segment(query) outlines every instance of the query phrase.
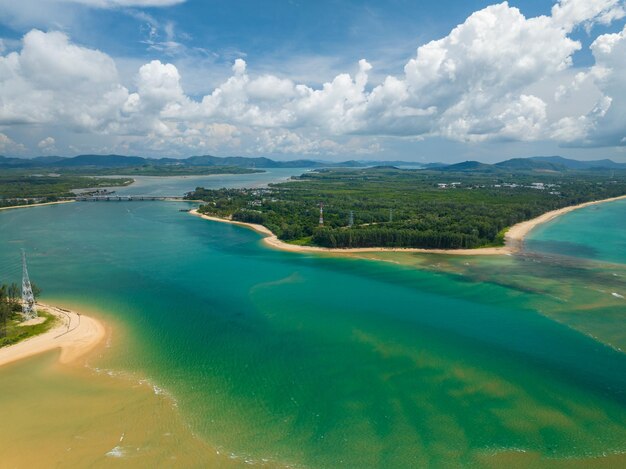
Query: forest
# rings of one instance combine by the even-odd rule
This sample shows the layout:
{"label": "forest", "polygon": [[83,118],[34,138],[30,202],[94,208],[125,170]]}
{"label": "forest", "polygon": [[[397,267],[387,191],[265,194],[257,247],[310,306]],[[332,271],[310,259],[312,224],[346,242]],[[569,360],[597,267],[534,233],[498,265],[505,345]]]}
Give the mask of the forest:
{"label": "forest", "polygon": [[[118,167],[99,167],[81,166],[62,168],[0,168],[0,207],[7,207],[46,202],[53,202],[61,199],[75,196],[72,190],[78,189],[112,187],[128,185],[133,182],[132,176],[177,176],[223,174],[246,174],[263,171],[247,168],[228,166],[214,166],[152,165],[147,164],[138,166]],[[121,174],[126,176],[110,177],[103,178],[98,176],[115,176]]]}
{"label": "forest", "polygon": [[80,188],[122,186],[132,182],[131,178],[99,178],[69,175],[49,174],[31,174],[20,171],[1,171],[0,176],[0,207],[4,207],[44,202],[53,202],[65,197],[71,197],[75,195],[70,191]]}
{"label": "forest", "polygon": [[[503,245],[505,230],[516,223],[530,219],[552,210],[589,201],[608,198],[626,194],[626,171],[556,171],[534,172],[512,171],[493,173],[403,169],[392,167],[375,167],[364,169],[328,169],[309,171],[296,178],[261,189],[229,189],[209,190],[199,187],[187,197],[205,201],[198,210],[203,213],[244,222],[262,224],[274,232],[281,240],[296,244],[339,248],[362,247],[406,247],[452,249],[485,247]],[[323,209],[323,223],[320,223],[320,205]]]}

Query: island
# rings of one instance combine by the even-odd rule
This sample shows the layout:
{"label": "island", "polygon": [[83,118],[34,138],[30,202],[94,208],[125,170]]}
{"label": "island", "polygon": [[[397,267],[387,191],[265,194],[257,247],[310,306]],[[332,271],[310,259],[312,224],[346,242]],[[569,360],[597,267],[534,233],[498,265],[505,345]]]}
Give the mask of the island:
{"label": "island", "polygon": [[133,176],[191,176],[258,173],[263,171],[254,167],[254,163],[244,166],[232,163],[228,160],[212,159],[205,157],[183,160],[155,159],[118,155],[79,155],[71,158],[53,157],[39,157],[28,160],[24,159],[0,157],[0,208],[64,202],[72,200],[76,195],[74,191],[81,190],[82,195],[93,193],[100,195],[113,194],[108,188],[126,186],[134,182]]}

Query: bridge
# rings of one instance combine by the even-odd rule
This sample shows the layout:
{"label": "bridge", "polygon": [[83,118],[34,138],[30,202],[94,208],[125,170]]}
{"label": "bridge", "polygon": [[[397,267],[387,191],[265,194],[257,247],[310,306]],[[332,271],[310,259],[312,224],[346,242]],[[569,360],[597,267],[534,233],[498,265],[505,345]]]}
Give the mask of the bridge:
{"label": "bridge", "polygon": [[132,195],[125,196],[123,195],[115,196],[117,195],[101,195],[99,196],[77,196],[74,200],[84,202],[103,202],[116,201],[120,202],[137,201],[185,201],[184,197],[180,196],[154,196]]}

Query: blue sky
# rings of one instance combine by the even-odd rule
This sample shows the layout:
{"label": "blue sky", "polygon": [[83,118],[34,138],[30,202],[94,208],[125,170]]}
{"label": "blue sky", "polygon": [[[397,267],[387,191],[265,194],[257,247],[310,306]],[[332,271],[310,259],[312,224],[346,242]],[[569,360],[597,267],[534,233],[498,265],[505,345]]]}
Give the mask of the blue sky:
{"label": "blue sky", "polygon": [[71,0],[0,0],[0,135],[0,154],[21,156],[110,152],[156,156],[183,156],[208,153],[222,155],[266,155],[281,159],[300,157],[327,159],[408,159],[425,161],[498,160],[508,157],[553,154],[589,159],[609,157],[626,162],[626,103],[621,80],[626,74],[623,0],[512,1],[502,4],[480,1],[329,1]]}

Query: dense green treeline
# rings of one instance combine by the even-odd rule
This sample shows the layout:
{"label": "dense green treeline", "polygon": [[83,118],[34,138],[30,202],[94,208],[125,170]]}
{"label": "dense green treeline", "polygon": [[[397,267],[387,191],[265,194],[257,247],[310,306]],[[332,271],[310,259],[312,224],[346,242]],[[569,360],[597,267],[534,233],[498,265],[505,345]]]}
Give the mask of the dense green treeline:
{"label": "dense green treeline", "polygon": [[[230,166],[214,166],[152,165],[147,164],[139,166],[102,168],[86,166],[64,168],[60,169],[54,168],[42,168],[22,169],[0,168],[0,207],[4,207],[54,201],[76,195],[71,191],[77,189],[112,187],[128,185],[134,181],[131,177],[105,178],[96,176],[120,175],[167,176],[204,175],[223,174],[245,174],[257,172],[263,172],[255,169]],[[41,170],[41,174],[34,173]]]}
{"label": "dense green treeline", "polygon": [[129,178],[101,178],[67,175],[35,175],[14,171],[1,171],[0,176],[0,207],[26,204],[36,202],[48,202],[55,201],[61,198],[74,196],[71,189],[104,187],[127,185],[133,181]]}
{"label": "dense green treeline", "polygon": [[[593,171],[588,172],[483,174],[479,173],[452,173],[428,170],[406,170],[380,167],[365,169],[336,169],[307,172],[295,180],[273,185],[266,189],[233,189],[207,190],[199,188],[189,196],[208,202],[199,209],[205,213],[266,226],[285,241],[329,247],[378,247],[471,248],[503,244],[503,230],[510,226],[562,207],[626,194],[626,173]],[[319,203],[324,207],[324,225],[319,224]],[[349,227],[351,211],[353,225]]]}

